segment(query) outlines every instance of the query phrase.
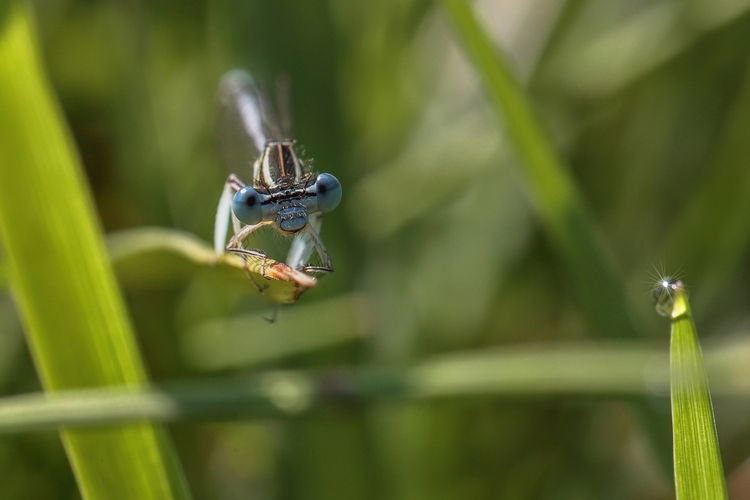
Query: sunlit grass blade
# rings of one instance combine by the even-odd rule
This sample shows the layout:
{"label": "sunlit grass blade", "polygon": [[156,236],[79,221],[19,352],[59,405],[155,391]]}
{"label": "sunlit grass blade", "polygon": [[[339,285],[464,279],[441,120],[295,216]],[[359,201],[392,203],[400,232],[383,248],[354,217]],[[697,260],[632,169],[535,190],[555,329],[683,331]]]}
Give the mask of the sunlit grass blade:
{"label": "sunlit grass blade", "polygon": [[[28,341],[41,381],[50,394],[63,389],[116,385],[134,388],[146,382],[146,375],[126,312],[105,253],[103,239],[70,137],[62,124],[61,114],[46,83],[28,10],[15,2],[0,26],[0,178],[0,225],[8,266],[8,280],[24,323]],[[163,430],[157,426],[140,422],[117,427],[82,430],[62,429],[61,435],[83,498],[98,499],[151,499],[188,498],[189,494],[177,457]]]}
{"label": "sunlit grass blade", "polygon": [[673,431],[674,447],[675,479],[677,498],[681,500],[698,500],[727,499],[727,493],[710,395],[701,351],[685,290],[681,284],[677,287],[672,315],[672,323],[670,363]]}
{"label": "sunlit grass blade", "polygon": [[116,265],[130,259],[142,261],[148,258],[148,254],[164,251],[177,254],[196,264],[210,266],[220,265],[236,269],[249,283],[247,288],[257,292],[257,288],[251,284],[256,283],[262,290],[262,295],[265,300],[274,303],[287,304],[296,302],[305,291],[315,286],[317,282],[314,278],[283,263],[267,258],[264,263],[260,258],[244,259],[234,254],[226,253],[217,257],[212,247],[191,233],[165,228],[148,227],[122,231],[108,235],[107,241],[111,259]]}

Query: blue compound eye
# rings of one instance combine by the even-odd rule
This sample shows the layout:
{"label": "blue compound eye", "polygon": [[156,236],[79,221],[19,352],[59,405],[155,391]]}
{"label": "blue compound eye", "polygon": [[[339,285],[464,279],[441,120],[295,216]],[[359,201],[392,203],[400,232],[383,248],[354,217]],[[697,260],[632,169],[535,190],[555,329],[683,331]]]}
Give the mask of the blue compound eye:
{"label": "blue compound eye", "polygon": [[342,189],[340,183],[332,174],[323,173],[318,175],[315,183],[317,196],[318,207],[321,212],[327,212],[331,211],[337,207],[341,200],[342,194]]}
{"label": "blue compound eye", "polygon": [[236,193],[233,199],[232,206],[232,210],[235,216],[242,222],[248,225],[254,225],[260,223],[262,219],[261,197],[257,191],[251,187],[245,186]]}

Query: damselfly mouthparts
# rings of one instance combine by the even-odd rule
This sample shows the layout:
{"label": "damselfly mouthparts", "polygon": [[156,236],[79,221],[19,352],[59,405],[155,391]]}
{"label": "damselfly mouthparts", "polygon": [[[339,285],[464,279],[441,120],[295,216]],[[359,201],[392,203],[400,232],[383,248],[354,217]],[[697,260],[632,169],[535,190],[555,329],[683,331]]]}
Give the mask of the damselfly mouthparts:
{"label": "damselfly mouthparts", "polygon": [[[261,227],[270,226],[282,234],[294,236],[286,261],[287,266],[306,273],[326,273],[334,271],[331,260],[319,234],[322,221],[322,214],[334,210],[341,200],[342,190],[340,183],[333,175],[326,173],[316,174],[308,172],[305,165],[296,154],[293,141],[283,135],[274,118],[270,104],[255,85],[249,74],[241,70],[232,70],[221,79],[219,94],[224,113],[233,114],[237,130],[230,131],[242,141],[246,157],[242,162],[254,166],[251,184],[246,184],[233,172],[226,181],[217,210],[214,237],[215,250],[219,254],[226,251],[241,255],[246,259],[260,259],[260,274],[269,280],[265,273],[266,253],[260,250],[245,248],[244,243],[248,236]],[[320,259],[320,265],[311,265],[309,261],[315,249]],[[225,243],[230,219],[234,232],[228,244]]]}

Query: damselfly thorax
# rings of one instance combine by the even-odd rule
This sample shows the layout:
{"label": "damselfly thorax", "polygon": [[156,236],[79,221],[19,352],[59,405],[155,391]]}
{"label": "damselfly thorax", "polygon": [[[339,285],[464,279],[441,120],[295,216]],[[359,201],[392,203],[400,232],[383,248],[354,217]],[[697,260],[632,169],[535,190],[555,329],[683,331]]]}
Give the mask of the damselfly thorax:
{"label": "damselfly thorax", "polygon": [[280,185],[289,186],[301,183],[305,176],[302,163],[298,158],[295,151],[293,141],[283,140],[281,141],[267,141],[262,154],[256,161],[254,165],[254,180],[261,186],[265,186],[271,188]]}

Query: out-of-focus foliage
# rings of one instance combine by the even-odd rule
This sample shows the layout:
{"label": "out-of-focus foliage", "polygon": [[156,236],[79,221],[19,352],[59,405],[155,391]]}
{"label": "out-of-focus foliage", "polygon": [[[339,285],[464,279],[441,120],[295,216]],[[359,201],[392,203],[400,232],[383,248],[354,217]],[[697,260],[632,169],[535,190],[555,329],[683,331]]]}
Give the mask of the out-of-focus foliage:
{"label": "out-of-focus foliage", "polygon": [[[571,285],[570,275],[541,228],[513,150],[504,138],[508,124],[497,119],[439,6],[422,0],[367,2],[328,0],[145,2],[64,2],[37,2],[36,13],[48,72],[74,132],[106,231],[155,225],[192,232],[209,242],[217,202],[226,176],[214,137],[215,88],[223,71],[245,67],[272,92],[278,75],[290,76],[295,139],[317,169],[333,173],[345,187],[342,205],[324,219],[322,235],[336,268],[294,305],[283,307],[275,326],[261,320],[272,312],[248,283],[212,267],[192,265],[168,253],[138,260],[139,270],[120,268],[121,281],[151,374],[158,381],[240,370],[383,366],[397,369],[469,349],[496,353],[519,347],[547,354],[562,342],[604,337]],[[603,237],[605,253],[654,348],[667,352],[668,325],[654,313],[647,296],[654,267],[680,271],[690,285],[698,331],[731,359],[747,353],[750,288],[748,281],[750,170],[745,166],[750,130],[750,1],[484,0],[474,6],[481,21],[510,60]],[[509,395],[448,396],[435,400],[357,401],[293,419],[174,424],[171,428],[195,498],[379,498],[543,499],[671,498],[671,473],[662,469],[632,406],[618,398],[544,397],[537,384]],[[76,487],[55,434],[51,433],[0,437],[0,498],[72,498]],[[0,387],[6,396],[39,388],[7,295],[0,304]],[[745,400],[718,395],[715,407],[725,471],[732,472],[750,455],[750,414]],[[642,401],[668,416],[668,400],[644,383]],[[539,370],[539,357],[514,358],[521,379]],[[288,241],[260,235],[253,245],[283,252]],[[720,374],[721,356],[706,362]]]}

